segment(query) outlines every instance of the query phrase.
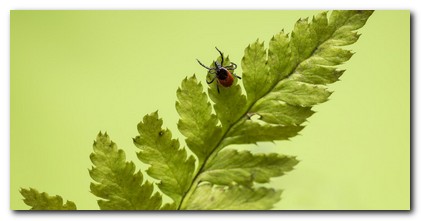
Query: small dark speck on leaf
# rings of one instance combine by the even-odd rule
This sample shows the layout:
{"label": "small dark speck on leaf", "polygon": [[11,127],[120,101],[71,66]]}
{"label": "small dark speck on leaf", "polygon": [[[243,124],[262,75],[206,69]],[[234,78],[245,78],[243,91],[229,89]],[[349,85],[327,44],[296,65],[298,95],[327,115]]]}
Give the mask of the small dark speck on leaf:
{"label": "small dark speck on leaf", "polygon": [[162,131],[160,131],[159,134],[159,136],[163,136],[164,132]]}

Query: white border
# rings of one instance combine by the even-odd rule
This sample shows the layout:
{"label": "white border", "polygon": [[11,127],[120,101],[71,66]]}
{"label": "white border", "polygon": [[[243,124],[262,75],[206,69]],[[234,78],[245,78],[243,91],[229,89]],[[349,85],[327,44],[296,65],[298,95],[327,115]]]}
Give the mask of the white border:
{"label": "white border", "polygon": [[[415,41],[420,29],[417,19],[420,8],[416,1],[410,0],[348,0],[344,1],[332,0],[296,0],[290,1],[258,0],[168,0],[141,1],[129,0],[8,0],[1,0],[0,5],[0,26],[1,30],[0,41],[0,103],[1,107],[0,122],[1,137],[0,168],[1,174],[0,181],[0,217],[4,220],[29,220],[33,221],[44,220],[83,220],[128,220],[159,220],[163,219],[194,220],[200,219],[211,220],[216,218],[230,220],[253,220],[257,219],[274,220],[339,220],[383,220],[421,220],[418,203],[419,193],[415,187],[419,180],[419,165],[416,161],[419,157],[420,151],[416,151],[417,148],[415,138],[420,135],[416,129],[418,122],[415,111],[418,110],[419,94],[416,88],[418,81],[415,64],[420,63],[417,54],[419,47]],[[161,213],[143,212],[130,213],[124,212],[104,213],[92,212],[63,213],[55,212],[17,213],[10,210],[9,190],[10,180],[9,176],[10,160],[9,156],[10,136],[9,132],[10,106],[9,102],[10,92],[9,78],[10,68],[10,56],[9,52],[10,38],[10,10],[17,9],[60,9],[64,10],[79,9],[107,9],[111,10],[120,9],[228,9],[365,9],[410,9],[412,16],[412,45],[412,80],[412,106],[412,135],[413,139],[412,146],[412,198],[412,212],[289,212],[250,212],[240,213],[182,212]]]}
{"label": "white border", "polygon": [[235,0],[156,0],[152,1],[116,0],[36,0],[4,0],[1,2],[2,10],[17,9],[105,9],[113,10],[118,9],[219,9],[295,9],[307,9],[311,10],[318,9],[414,9],[417,4],[410,0],[358,0],[346,1],[324,0],[302,0],[284,1],[262,0],[257,1],[253,0],[243,0],[241,1]]}

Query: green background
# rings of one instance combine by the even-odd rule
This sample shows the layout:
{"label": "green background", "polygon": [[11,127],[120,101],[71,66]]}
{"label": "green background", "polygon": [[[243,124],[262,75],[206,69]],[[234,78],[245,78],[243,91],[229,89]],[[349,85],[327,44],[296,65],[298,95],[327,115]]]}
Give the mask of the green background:
{"label": "green background", "polygon": [[[217,56],[215,45],[229,55],[233,62],[240,63],[244,48],[258,38],[266,42],[282,29],[289,33],[297,19],[314,15],[320,11],[11,11],[11,182],[10,186],[11,210],[28,209],[18,191],[22,187],[31,187],[74,201],[80,209],[98,209],[95,198],[89,191],[90,178],[88,172],[93,141],[99,131],[107,131],[115,142],[126,151],[127,157],[143,168],[136,158],[132,138],[137,135],[136,125],[144,115],[158,110],[166,125],[183,143],[183,137],[177,130],[178,116],[175,109],[175,93],[183,78],[195,73],[204,84],[206,71],[195,62],[196,57],[207,63]],[[315,107],[317,113],[308,119],[307,126],[300,135],[286,142],[266,143],[239,147],[259,151],[268,151],[296,155],[301,161],[295,170],[280,178],[273,179],[271,185],[285,190],[281,201],[275,205],[275,209],[336,210],[406,210],[410,207],[410,11],[376,11],[360,31],[363,35],[355,45],[348,47],[357,53],[342,68],[347,69],[340,81],[330,87],[335,91],[328,102]]]}

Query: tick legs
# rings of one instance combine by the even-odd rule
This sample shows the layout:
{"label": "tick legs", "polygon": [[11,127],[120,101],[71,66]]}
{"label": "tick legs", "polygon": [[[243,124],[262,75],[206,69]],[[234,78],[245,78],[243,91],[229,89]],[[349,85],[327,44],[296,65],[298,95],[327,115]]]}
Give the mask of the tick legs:
{"label": "tick legs", "polygon": [[[209,82],[207,78],[206,80],[207,84],[210,84],[214,82],[217,77],[215,76],[216,77],[212,78]],[[217,82],[216,86],[218,93],[220,93],[219,86]]]}
{"label": "tick legs", "polygon": [[234,70],[238,67],[237,66],[235,63],[231,62],[231,65],[224,67],[228,70]]}
{"label": "tick legs", "polygon": [[224,64],[224,57],[222,52],[216,47],[215,47],[218,52],[220,53],[221,59],[221,66],[225,65]]}
{"label": "tick legs", "polygon": [[207,84],[209,84],[213,83],[216,78],[216,76],[210,81],[209,82],[207,78],[206,80]]}
{"label": "tick legs", "polygon": [[[231,62],[231,65],[224,67],[228,70],[234,70],[238,67],[237,66],[235,63]],[[240,79],[242,78],[234,73],[232,73],[233,75],[239,79]]]}
{"label": "tick legs", "polygon": [[197,59],[196,59],[201,66],[209,70],[217,70],[215,68],[211,68],[207,66],[202,63]]}

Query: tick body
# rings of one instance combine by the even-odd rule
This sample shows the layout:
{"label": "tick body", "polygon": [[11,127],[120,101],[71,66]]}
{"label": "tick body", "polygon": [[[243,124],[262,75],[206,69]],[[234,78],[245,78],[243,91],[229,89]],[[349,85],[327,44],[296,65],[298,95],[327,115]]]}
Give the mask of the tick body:
{"label": "tick body", "polygon": [[221,63],[217,62],[219,61],[214,61],[214,67],[212,68],[205,65],[198,60],[197,60],[200,65],[208,70],[208,73],[214,75],[214,76],[210,81],[206,80],[207,83],[210,84],[217,80],[217,84],[216,85],[218,93],[220,93],[219,89],[219,85],[223,86],[224,87],[229,87],[233,84],[234,80],[234,76],[240,79],[242,78],[233,73],[230,71],[234,71],[237,67],[236,63],[231,62],[231,64],[227,66],[223,66],[224,62],[224,58],[223,54],[219,49],[215,47],[218,52],[220,53],[221,59]]}

